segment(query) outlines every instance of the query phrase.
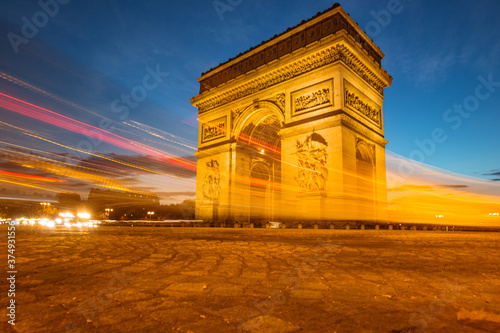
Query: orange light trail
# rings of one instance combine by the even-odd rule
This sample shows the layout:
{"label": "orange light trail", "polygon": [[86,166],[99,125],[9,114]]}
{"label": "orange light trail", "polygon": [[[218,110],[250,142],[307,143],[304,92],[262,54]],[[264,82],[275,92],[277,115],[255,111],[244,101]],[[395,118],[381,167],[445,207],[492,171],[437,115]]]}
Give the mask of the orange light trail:
{"label": "orange light trail", "polygon": [[276,147],[267,144],[257,140],[255,140],[248,136],[244,134],[240,134],[238,138],[240,141],[257,146],[263,148],[268,151],[270,151],[276,154],[281,154],[281,150]]}
{"label": "orange light trail", "polygon": [[[125,191],[132,191],[123,187],[122,187],[111,179],[113,178],[99,176],[94,173],[103,173],[102,169],[96,169],[80,166],[75,166],[63,162],[50,160],[52,163],[48,165],[47,163],[37,163],[30,160],[30,165],[45,171],[54,172],[69,178],[80,179],[85,179],[98,186],[114,189],[119,189]],[[194,180],[184,178],[173,175],[166,172],[163,172],[137,165],[111,158],[104,155],[93,153],[87,153],[82,150],[59,143],[29,132],[21,128],[0,121],[0,124],[16,129],[26,135],[64,148],[82,153],[85,153],[95,157],[115,163],[123,165],[130,168],[139,170],[154,174],[163,175],[169,177],[170,181],[178,182],[180,184],[193,184]],[[105,172],[105,173],[116,176],[124,176],[116,173]],[[25,155],[24,153],[16,152],[16,154]],[[32,158],[34,157],[28,154],[27,158]],[[22,147],[22,146],[15,145],[15,146]]]}

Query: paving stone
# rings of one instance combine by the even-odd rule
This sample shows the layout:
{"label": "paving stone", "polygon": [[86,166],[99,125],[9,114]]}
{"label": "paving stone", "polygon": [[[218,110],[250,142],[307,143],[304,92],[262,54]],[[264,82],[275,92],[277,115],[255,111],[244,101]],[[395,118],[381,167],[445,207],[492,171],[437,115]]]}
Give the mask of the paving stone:
{"label": "paving stone", "polygon": [[204,276],[208,274],[208,272],[204,270],[201,271],[183,271],[179,272],[183,275],[196,276]]}
{"label": "paving stone", "polygon": [[324,294],[321,292],[315,290],[305,289],[295,289],[290,291],[290,293],[291,297],[295,298],[308,299],[313,299],[317,300],[322,299],[324,298]]}
{"label": "paving stone", "polygon": [[[16,258],[20,259],[16,295],[18,310],[15,332],[70,332],[65,326],[75,324],[73,332],[135,332],[139,331],[226,332],[243,331],[242,325],[253,332],[283,332],[297,330],[308,332],[388,332],[419,331],[418,323],[426,319],[428,332],[471,332],[491,329],[492,321],[481,317],[486,312],[491,319],[500,314],[500,306],[497,301],[500,284],[500,233],[420,233],[400,231],[371,233],[367,231],[313,230],[274,230],[242,228],[138,228],[102,227],[91,234],[58,230],[24,233],[20,227],[16,231]],[[430,320],[421,315],[442,302],[445,307]],[[0,331],[11,332],[13,327],[1,322]],[[0,293],[0,304],[8,304],[7,293]],[[456,315],[462,307],[468,311],[459,321]],[[6,318],[6,307],[1,307],[0,316]],[[87,310],[87,318],[81,315],[82,310]],[[0,232],[6,232],[5,226],[0,226]],[[0,248],[6,246],[0,237]]]}
{"label": "paving stone", "polygon": [[160,294],[172,294],[176,295],[184,293],[201,293],[205,291],[207,287],[207,285],[203,283],[175,283],[160,291]]}
{"label": "paving stone", "polygon": [[289,322],[284,321],[279,318],[271,316],[260,316],[252,319],[243,324],[241,328],[243,332],[260,333],[283,333],[296,332],[301,328]]}
{"label": "paving stone", "polygon": [[216,287],[211,290],[211,294],[221,296],[239,296],[243,294],[243,288],[240,286],[225,286],[223,287]]}
{"label": "paving stone", "polygon": [[328,285],[322,283],[308,282],[307,281],[300,284],[300,287],[304,289],[321,290],[329,290],[329,289]]}

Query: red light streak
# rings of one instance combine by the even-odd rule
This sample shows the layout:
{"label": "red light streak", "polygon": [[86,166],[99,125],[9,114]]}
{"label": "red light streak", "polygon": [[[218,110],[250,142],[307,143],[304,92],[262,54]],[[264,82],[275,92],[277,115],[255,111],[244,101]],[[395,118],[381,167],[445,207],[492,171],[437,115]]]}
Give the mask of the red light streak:
{"label": "red light streak", "polygon": [[149,155],[156,159],[171,165],[190,170],[196,170],[196,163],[164,152],[159,152],[153,148],[125,138],[105,130],[82,122],[41,107],[10,96],[0,92],[0,107],[44,122],[77,133],[103,141],[116,146],[122,148],[145,155]]}
{"label": "red light streak", "polygon": [[2,175],[20,178],[23,178],[33,180],[38,180],[52,182],[66,182],[66,180],[62,179],[39,176],[21,173],[14,172],[8,171],[0,170],[0,176]]}

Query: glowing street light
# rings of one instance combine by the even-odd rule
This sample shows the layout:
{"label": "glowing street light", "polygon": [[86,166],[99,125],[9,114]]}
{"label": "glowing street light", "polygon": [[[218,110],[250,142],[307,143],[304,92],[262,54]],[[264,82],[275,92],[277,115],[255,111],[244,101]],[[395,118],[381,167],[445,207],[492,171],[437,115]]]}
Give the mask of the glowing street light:
{"label": "glowing street light", "polygon": [[153,217],[151,216],[155,214],[155,212],[153,211],[148,211],[147,214],[148,214],[150,219]]}
{"label": "glowing street light", "polygon": [[105,208],[106,216],[107,219],[109,219],[110,213],[114,211],[113,210],[112,208]]}

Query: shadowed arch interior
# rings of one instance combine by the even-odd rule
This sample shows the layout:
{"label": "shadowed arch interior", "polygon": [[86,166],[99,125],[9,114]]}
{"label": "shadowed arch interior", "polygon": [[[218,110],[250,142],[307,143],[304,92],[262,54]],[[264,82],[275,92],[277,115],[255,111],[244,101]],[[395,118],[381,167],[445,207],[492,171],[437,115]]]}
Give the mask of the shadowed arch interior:
{"label": "shadowed arch interior", "polygon": [[271,219],[274,215],[275,210],[274,203],[280,198],[279,187],[275,185],[281,183],[281,139],[279,133],[282,126],[282,121],[276,113],[269,109],[254,110],[253,114],[247,118],[241,126],[241,131],[238,135],[238,141],[245,149],[245,153],[248,163],[247,167],[249,179],[248,193],[250,202],[248,214],[248,219],[253,222],[259,224]]}
{"label": "shadowed arch interior", "polygon": [[278,118],[274,114],[269,114],[263,118],[257,119],[251,118],[241,132],[238,139],[241,141],[247,142],[257,147],[274,150],[280,145],[280,141],[279,132],[281,128],[281,124]]}

